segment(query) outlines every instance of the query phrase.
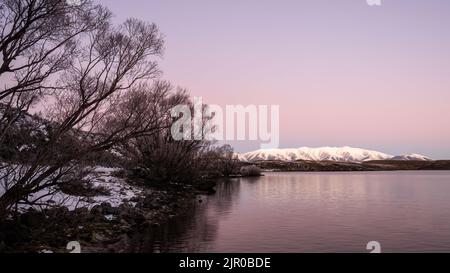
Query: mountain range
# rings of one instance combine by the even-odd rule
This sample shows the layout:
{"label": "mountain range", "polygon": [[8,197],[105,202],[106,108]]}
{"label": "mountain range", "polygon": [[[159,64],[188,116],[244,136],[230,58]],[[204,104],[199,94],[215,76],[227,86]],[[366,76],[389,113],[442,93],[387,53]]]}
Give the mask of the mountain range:
{"label": "mountain range", "polygon": [[286,149],[272,149],[258,150],[246,153],[238,154],[238,158],[242,161],[246,162],[267,161],[298,161],[302,160],[313,161],[327,161],[346,162],[359,163],[368,161],[381,160],[415,161],[432,161],[432,159],[426,156],[415,154],[400,155],[396,156],[376,151],[349,147],[321,147],[317,148],[301,147],[302,148]]}

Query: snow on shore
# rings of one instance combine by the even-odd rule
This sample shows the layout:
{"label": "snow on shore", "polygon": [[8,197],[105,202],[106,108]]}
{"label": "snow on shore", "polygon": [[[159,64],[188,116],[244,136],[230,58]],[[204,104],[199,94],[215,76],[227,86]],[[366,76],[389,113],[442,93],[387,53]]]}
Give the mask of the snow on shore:
{"label": "snow on shore", "polygon": [[[110,203],[112,207],[117,207],[126,201],[142,195],[142,189],[128,184],[124,179],[113,176],[113,173],[122,170],[119,168],[110,168],[98,166],[92,168],[92,172],[83,179],[91,182],[94,188],[102,188],[106,190],[99,195],[90,197],[69,195],[64,193],[59,190],[52,194],[48,194],[55,190],[53,189],[48,189],[42,190],[30,196],[29,200],[39,200],[39,205],[33,206],[37,209],[42,209],[54,206],[64,206],[71,210],[83,207],[91,208],[104,202]],[[19,204],[19,211],[27,211],[31,206],[27,204]],[[4,188],[0,185],[0,196],[4,193]],[[2,177],[2,170],[0,167],[0,177]]]}

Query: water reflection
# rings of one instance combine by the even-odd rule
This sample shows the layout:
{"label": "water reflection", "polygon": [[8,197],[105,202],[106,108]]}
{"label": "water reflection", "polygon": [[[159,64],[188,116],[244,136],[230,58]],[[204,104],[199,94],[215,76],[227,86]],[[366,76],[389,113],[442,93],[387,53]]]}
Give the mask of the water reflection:
{"label": "water reflection", "polygon": [[[227,212],[231,211],[233,204],[239,202],[232,197],[238,195],[240,186],[240,179],[222,179],[216,186],[217,193],[213,196],[201,196],[196,200],[191,203],[183,214],[172,219],[166,224],[143,231],[139,234],[135,235],[131,243],[132,247],[130,252],[143,252],[147,253],[162,252],[203,252],[207,249],[209,244],[214,241],[217,236],[217,232],[220,218],[226,217]],[[197,201],[201,199],[201,202]]]}
{"label": "water reflection", "polygon": [[270,173],[261,178],[224,180],[218,183],[216,195],[205,196],[202,203],[194,202],[185,214],[170,221],[167,225],[144,232],[137,238],[134,251],[151,252],[366,252],[365,245],[372,240],[381,242],[383,250],[389,252],[450,251],[450,200],[447,196],[450,191],[450,172],[380,172],[378,173]]}

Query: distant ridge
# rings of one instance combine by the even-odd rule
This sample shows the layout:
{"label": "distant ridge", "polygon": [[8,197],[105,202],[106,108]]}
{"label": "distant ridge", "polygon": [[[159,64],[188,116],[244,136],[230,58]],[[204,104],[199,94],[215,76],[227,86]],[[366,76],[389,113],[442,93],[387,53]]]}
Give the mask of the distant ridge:
{"label": "distant ridge", "polygon": [[376,151],[349,147],[322,147],[316,148],[303,147],[295,149],[273,149],[259,150],[241,154],[238,154],[238,158],[242,161],[250,162],[261,161],[296,161],[300,160],[317,161],[326,161],[349,162],[361,163],[361,162],[377,160],[391,160],[414,161],[431,161],[431,158],[417,154],[412,154],[395,156]]}
{"label": "distant ridge", "polygon": [[432,159],[428,157],[422,155],[416,154],[408,154],[410,155],[406,155],[396,156],[390,159],[393,160],[397,160],[410,161],[414,160],[425,161],[431,161]]}

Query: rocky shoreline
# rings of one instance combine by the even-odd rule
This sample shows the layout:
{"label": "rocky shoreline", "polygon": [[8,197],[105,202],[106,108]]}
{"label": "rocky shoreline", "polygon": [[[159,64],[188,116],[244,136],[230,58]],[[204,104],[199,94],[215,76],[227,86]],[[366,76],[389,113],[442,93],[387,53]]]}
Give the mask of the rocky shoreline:
{"label": "rocky shoreline", "polygon": [[73,241],[79,242],[83,253],[111,253],[132,252],[136,249],[132,244],[132,239],[137,232],[160,226],[172,218],[183,213],[183,211],[196,201],[198,195],[212,192],[212,187],[216,184],[211,182],[199,189],[188,186],[179,186],[175,188],[163,189],[148,188],[144,190],[142,195],[136,197],[116,207],[111,206],[109,202],[104,202],[91,208],[80,208],[70,211],[65,207],[52,208],[40,211],[32,209],[18,216],[17,219],[5,221],[0,227],[0,252],[35,253],[43,252],[66,253],[71,251],[66,249],[67,243]]}

